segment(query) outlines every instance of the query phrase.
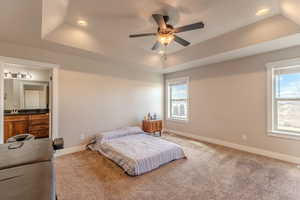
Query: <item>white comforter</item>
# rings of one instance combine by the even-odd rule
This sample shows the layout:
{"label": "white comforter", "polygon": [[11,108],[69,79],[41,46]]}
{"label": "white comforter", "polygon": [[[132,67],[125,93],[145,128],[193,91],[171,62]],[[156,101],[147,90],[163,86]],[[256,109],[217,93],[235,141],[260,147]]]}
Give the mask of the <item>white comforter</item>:
{"label": "white comforter", "polygon": [[135,134],[137,135],[132,135],[116,138],[103,142],[96,143],[94,147],[98,151],[115,162],[125,170],[129,175],[136,176],[150,171],[157,168],[162,165],[178,159],[184,158],[185,154],[180,146],[174,143],[156,137],[150,136],[146,134]]}

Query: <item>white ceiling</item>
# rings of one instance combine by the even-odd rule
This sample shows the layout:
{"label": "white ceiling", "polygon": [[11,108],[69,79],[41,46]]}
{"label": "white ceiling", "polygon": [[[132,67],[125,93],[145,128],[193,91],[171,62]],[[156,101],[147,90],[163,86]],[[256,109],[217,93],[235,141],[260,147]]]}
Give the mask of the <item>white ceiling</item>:
{"label": "white ceiling", "polygon": [[[85,29],[92,34],[99,35],[100,40],[109,42],[108,48],[112,48],[113,44],[117,46],[123,45],[126,49],[130,44],[134,44],[132,48],[137,48],[152,52],[151,48],[156,38],[152,37],[128,39],[128,35],[132,33],[156,32],[157,26],[151,16],[154,13],[167,14],[171,19],[170,23],[174,26],[180,26],[201,21],[205,23],[205,29],[182,33],[179,35],[189,40],[192,44],[196,44],[200,42],[236,29],[263,19],[280,13],[279,5],[277,0],[253,0],[249,1],[243,0],[188,0],[180,1],[172,0],[167,1],[131,0],[124,1],[124,0],[105,1],[105,6],[103,1],[95,0],[89,0],[88,5],[85,1],[79,0],[71,0],[69,6],[66,18],[66,22],[75,26],[78,19],[86,19],[90,25]],[[255,15],[256,11],[263,8],[269,8],[270,12],[266,16],[258,17]],[[184,48],[172,42],[172,44],[168,49],[170,53]]]}
{"label": "white ceiling", "polygon": [[[236,55],[244,55],[242,51],[252,46],[256,46],[257,51],[250,51],[258,54],[260,48],[267,42],[274,41],[284,37],[291,37],[300,32],[300,0],[294,0],[174,0],[125,0],[113,0],[109,1],[99,0],[91,0],[87,1],[79,0],[35,0],[21,1],[17,0],[2,1],[0,16],[0,21],[2,25],[0,33],[0,39],[43,48],[57,48],[61,50],[84,55],[99,59],[103,58],[126,63],[126,66],[132,66],[144,69],[165,72],[183,69],[179,66],[192,67],[199,65],[209,58],[216,58],[206,64],[219,60],[218,55],[223,57],[226,52],[238,51]],[[129,39],[128,35],[134,33],[155,32],[157,27],[150,15],[154,13],[166,14],[171,17],[170,23],[175,27],[200,21],[205,22],[205,29],[177,34],[191,42],[191,46],[184,48],[174,42],[167,49],[169,59],[163,60],[157,53],[150,50],[156,38],[150,37]],[[265,16],[256,16],[256,11],[267,7],[271,11]],[[82,27],[76,23],[80,19],[88,21],[88,26]],[[278,43],[273,43],[274,48],[283,47]],[[232,59],[236,57],[231,55],[227,59]],[[278,26],[271,26],[272,22]],[[284,30],[279,29],[284,26]]]}

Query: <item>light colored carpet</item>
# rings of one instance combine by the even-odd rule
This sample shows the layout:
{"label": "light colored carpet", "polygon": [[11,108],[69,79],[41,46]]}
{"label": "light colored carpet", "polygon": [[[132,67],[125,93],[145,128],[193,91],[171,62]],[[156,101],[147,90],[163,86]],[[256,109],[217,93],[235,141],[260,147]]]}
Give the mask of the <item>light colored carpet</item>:
{"label": "light colored carpet", "polygon": [[295,165],[227,148],[220,146],[201,143],[169,135],[163,137],[179,144],[183,147],[188,159],[179,160],[163,166],[156,170],[138,177],[129,177],[117,166],[111,161],[96,152],[86,151],[60,157],[55,160],[57,179],[57,191],[59,200],[300,200],[300,170]]}

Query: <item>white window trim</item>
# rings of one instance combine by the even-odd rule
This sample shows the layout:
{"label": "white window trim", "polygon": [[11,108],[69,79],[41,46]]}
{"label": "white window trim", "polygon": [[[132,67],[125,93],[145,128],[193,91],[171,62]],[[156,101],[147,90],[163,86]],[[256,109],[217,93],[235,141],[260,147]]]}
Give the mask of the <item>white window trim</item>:
{"label": "white window trim", "polygon": [[272,136],[287,139],[300,140],[300,136],[299,134],[287,131],[283,131],[277,130],[274,127],[274,122],[273,124],[274,118],[274,95],[276,91],[275,90],[275,82],[274,77],[273,75],[275,70],[280,68],[283,69],[287,69],[291,68],[300,67],[300,58],[296,58],[294,59],[284,60],[276,62],[268,63],[266,64],[267,72],[267,132],[268,136]]}
{"label": "white window trim", "polygon": [[[190,84],[190,78],[188,77],[182,77],[178,78],[172,79],[167,79],[165,82],[165,93],[166,101],[165,99],[166,115],[166,120],[172,122],[186,123],[189,122],[190,118]],[[185,119],[175,119],[170,117],[169,112],[170,107],[169,102],[169,84],[180,82],[181,81],[186,81],[187,83],[187,118]]]}

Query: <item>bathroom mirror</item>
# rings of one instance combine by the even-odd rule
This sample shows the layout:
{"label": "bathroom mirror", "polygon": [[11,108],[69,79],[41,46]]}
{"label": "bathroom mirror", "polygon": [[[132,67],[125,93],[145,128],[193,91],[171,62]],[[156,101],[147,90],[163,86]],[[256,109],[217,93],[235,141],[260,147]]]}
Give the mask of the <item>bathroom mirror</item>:
{"label": "bathroom mirror", "polygon": [[32,81],[12,79],[5,79],[4,90],[4,104],[5,110],[11,110],[15,109],[19,110],[38,109],[46,109],[48,108],[49,100],[49,83],[47,82]]}

